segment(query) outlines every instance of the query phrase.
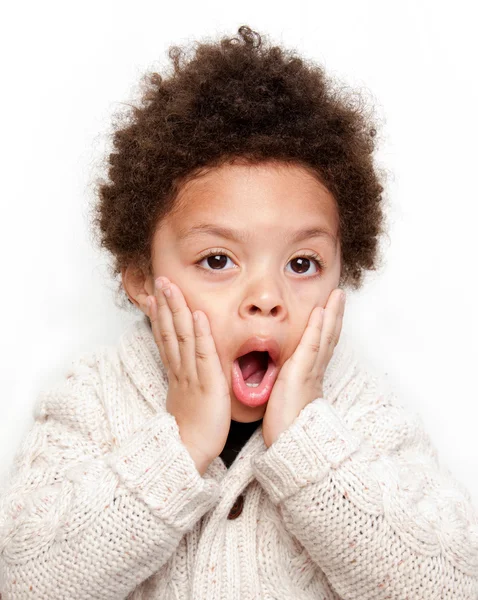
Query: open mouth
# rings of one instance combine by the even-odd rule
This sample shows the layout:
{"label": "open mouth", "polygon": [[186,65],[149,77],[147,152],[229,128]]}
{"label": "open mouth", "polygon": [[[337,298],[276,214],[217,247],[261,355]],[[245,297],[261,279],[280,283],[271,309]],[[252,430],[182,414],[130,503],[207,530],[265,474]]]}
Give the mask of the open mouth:
{"label": "open mouth", "polygon": [[232,385],[235,396],[242,403],[251,407],[256,407],[268,401],[273,386],[278,373],[278,369],[268,352],[253,351],[239,357],[234,361],[232,371]]}

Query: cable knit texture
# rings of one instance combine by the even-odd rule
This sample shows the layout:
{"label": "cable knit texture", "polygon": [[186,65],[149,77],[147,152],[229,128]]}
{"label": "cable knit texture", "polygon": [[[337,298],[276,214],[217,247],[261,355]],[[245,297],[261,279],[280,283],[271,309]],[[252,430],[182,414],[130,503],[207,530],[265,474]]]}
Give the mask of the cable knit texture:
{"label": "cable knit texture", "polygon": [[[324,600],[478,600],[478,515],[469,493],[437,459],[437,453],[417,414],[406,409],[377,377],[361,366],[344,330],[325,373],[323,397],[314,399],[268,449],[259,426],[228,470],[218,456],[202,477],[182,442],[175,418],[166,411],[167,377],[147,319],[142,317],[125,330],[117,343],[80,356],[58,384],[40,394],[35,405],[34,422],[18,451],[0,498],[0,600]],[[245,498],[242,513],[234,519],[227,518],[238,496]]]}

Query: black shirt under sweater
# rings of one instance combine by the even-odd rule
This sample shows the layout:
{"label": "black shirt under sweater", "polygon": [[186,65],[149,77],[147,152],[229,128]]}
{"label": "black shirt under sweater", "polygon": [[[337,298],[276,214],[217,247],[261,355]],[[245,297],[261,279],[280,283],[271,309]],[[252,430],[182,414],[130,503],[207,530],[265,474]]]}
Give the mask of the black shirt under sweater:
{"label": "black shirt under sweater", "polygon": [[227,468],[229,468],[242,448],[246,443],[255,431],[262,423],[262,418],[260,420],[248,423],[244,423],[231,420],[230,430],[223,450],[220,455]]}

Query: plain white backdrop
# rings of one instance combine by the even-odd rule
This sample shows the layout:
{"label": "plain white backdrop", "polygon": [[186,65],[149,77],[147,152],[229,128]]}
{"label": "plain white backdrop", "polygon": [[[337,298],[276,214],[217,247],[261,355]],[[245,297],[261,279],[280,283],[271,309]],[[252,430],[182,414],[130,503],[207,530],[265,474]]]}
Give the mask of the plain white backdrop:
{"label": "plain white backdrop", "polygon": [[476,251],[478,211],[477,163],[478,107],[476,14],[472,1],[297,1],[285,3],[243,0],[240,4],[213,1],[170,3],[154,1],[34,2],[30,0],[4,8],[1,47],[1,216],[0,223],[2,340],[1,357],[0,481],[5,478],[19,445],[33,421],[33,407],[40,391],[58,380],[76,356],[101,344],[115,343],[123,330],[140,313],[123,313],[114,305],[114,287],[106,272],[107,257],[96,252],[89,241],[87,210],[98,165],[108,150],[112,116],[123,103],[135,100],[141,75],[168,67],[167,47],[238,32],[239,25],[246,24],[324,66],[329,74],[362,92],[382,122],[376,164],[389,173],[386,190],[391,225],[385,249],[386,264],[380,272],[368,275],[363,291],[349,292],[343,326],[373,369],[383,374],[405,404],[419,412],[438,451],[439,459],[471,493],[478,507],[478,384]]}

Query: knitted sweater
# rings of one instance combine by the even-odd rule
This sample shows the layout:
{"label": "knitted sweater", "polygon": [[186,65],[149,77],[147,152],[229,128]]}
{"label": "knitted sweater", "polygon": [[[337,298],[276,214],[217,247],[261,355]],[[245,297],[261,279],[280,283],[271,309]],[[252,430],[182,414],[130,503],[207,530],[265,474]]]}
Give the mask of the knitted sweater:
{"label": "knitted sweater", "polygon": [[437,454],[418,415],[405,409],[379,379],[360,364],[344,330],[325,373],[323,396],[312,400],[269,448],[264,445],[261,426],[254,431],[229,469],[218,456],[201,477],[180,437],[176,419],[166,411],[167,378],[146,316],[125,330],[117,343],[80,355],[62,380],[39,395],[34,412],[34,422],[17,453],[10,477],[0,497],[0,591],[2,600],[297,600],[478,600],[478,516],[468,491],[438,462]]}

